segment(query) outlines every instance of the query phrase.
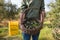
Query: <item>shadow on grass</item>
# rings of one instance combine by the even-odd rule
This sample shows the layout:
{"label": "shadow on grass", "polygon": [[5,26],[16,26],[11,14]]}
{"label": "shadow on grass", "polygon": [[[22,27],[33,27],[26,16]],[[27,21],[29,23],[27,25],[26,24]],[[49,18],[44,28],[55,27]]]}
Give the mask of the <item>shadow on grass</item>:
{"label": "shadow on grass", "polygon": [[0,38],[0,40],[6,40],[6,38]]}
{"label": "shadow on grass", "polygon": [[44,37],[43,38],[39,38],[39,40],[52,40],[52,39]]}
{"label": "shadow on grass", "polygon": [[38,40],[49,40],[46,38],[41,38]]}

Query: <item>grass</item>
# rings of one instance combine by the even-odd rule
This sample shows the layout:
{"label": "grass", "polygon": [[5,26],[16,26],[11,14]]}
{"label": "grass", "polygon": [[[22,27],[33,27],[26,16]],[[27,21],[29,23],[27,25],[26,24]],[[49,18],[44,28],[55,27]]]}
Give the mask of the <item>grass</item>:
{"label": "grass", "polygon": [[[52,34],[52,29],[47,27],[44,27],[41,31],[39,36],[39,40],[55,40]],[[20,38],[22,38],[22,34],[20,34]],[[21,32],[20,31],[20,33],[21,33]]]}
{"label": "grass", "polygon": [[53,37],[52,33],[52,29],[47,27],[46,27],[42,29],[40,35],[39,36],[39,40],[55,40]]}
{"label": "grass", "polygon": [[7,28],[0,28],[0,37],[3,37],[8,35],[8,32],[7,34],[8,30]]}
{"label": "grass", "polygon": [[[47,27],[44,27],[41,31],[39,36],[39,40],[55,40],[53,37],[52,33],[52,29]],[[22,40],[22,31],[20,29],[20,32],[18,36],[19,36],[21,40]],[[4,29],[4,28],[3,27],[3,29]],[[0,30],[1,30],[1,29],[0,28]]]}

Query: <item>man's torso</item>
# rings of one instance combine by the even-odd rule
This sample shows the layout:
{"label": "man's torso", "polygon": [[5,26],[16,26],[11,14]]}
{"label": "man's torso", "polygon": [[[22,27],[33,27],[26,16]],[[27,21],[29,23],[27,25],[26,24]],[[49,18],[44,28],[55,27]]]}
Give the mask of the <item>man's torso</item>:
{"label": "man's torso", "polygon": [[40,13],[41,1],[42,0],[26,0],[25,2],[27,5],[28,6],[28,10],[26,12],[26,17],[29,18],[39,18]]}

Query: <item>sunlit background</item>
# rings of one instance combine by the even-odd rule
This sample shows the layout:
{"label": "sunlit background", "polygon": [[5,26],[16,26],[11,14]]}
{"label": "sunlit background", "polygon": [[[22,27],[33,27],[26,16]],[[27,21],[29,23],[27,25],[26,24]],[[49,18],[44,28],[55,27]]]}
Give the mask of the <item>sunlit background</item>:
{"label": "sunlit background", "polygon": [[[0,40],[5,40],[6,38],[7,40],[19,40],[20,39],[20,40],[23,40],[23,37],[22,37],[22,31],[21,32],[20,25],[19,25],[20,24],[19,21],[20,21],[20,13],[21,13],[21,10],[20,7],[21,7],[21,2],[22,2],[22,0],[0,0]],[[43,29],[40,31],[39,40],[55,40],[55,39],[58,40],[59,39],[60,40],[60,0],[55,0],[55,1],[54,0],[44,0],[45,3],[45,11],[46,11],[46,16],[45,16],[44,23],[43,23]],[[15,35],[15,36],[9,36],[9,32],[10,32],[11,35],[17,33],[18,33],[17,36]],[[13,26],[14,27],[10,26],[11,23],[12,25],[17,25],[17,26]],[[9,27],[11,29],[11,31],[9,31]],[[18,29],[16,29],[17,27]],[[12,31],[14,31],[13,33]],[[17,24],[18,24],[18,25]],[[12,28],[11,27],[12,27]],[[15,28],[15,29],[14,28]],[[14,29],[14,30],[13,29]],[[16,29],[16,30],[15,29]],[[19,31],[19,32],[18,32]]]}
{"label": "sunlit background", "polygon": [[[16,4],[18,8],[19,6],[20,8],[22,0],[5,0],[6,2],[11,1],[13,3],[11,4]],[[48,11],[50,10],[47,5],[51,2],[54,2],[54,0],[45,0],[45,10]]]}

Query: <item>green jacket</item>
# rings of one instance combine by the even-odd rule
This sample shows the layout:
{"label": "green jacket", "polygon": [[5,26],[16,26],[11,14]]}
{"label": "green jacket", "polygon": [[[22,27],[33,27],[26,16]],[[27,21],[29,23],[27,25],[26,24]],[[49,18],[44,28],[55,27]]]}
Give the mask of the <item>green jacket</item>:
{"label": "green jacket", "polygon": [[44,2],[44,0],[23,0],[22,3],[21,8],[21,12],[22,12],[26,13],[26,17],[29,18],[39,18],[39,13],[40,15],[41,10],[45,9],[44,5],[45,7]]}

